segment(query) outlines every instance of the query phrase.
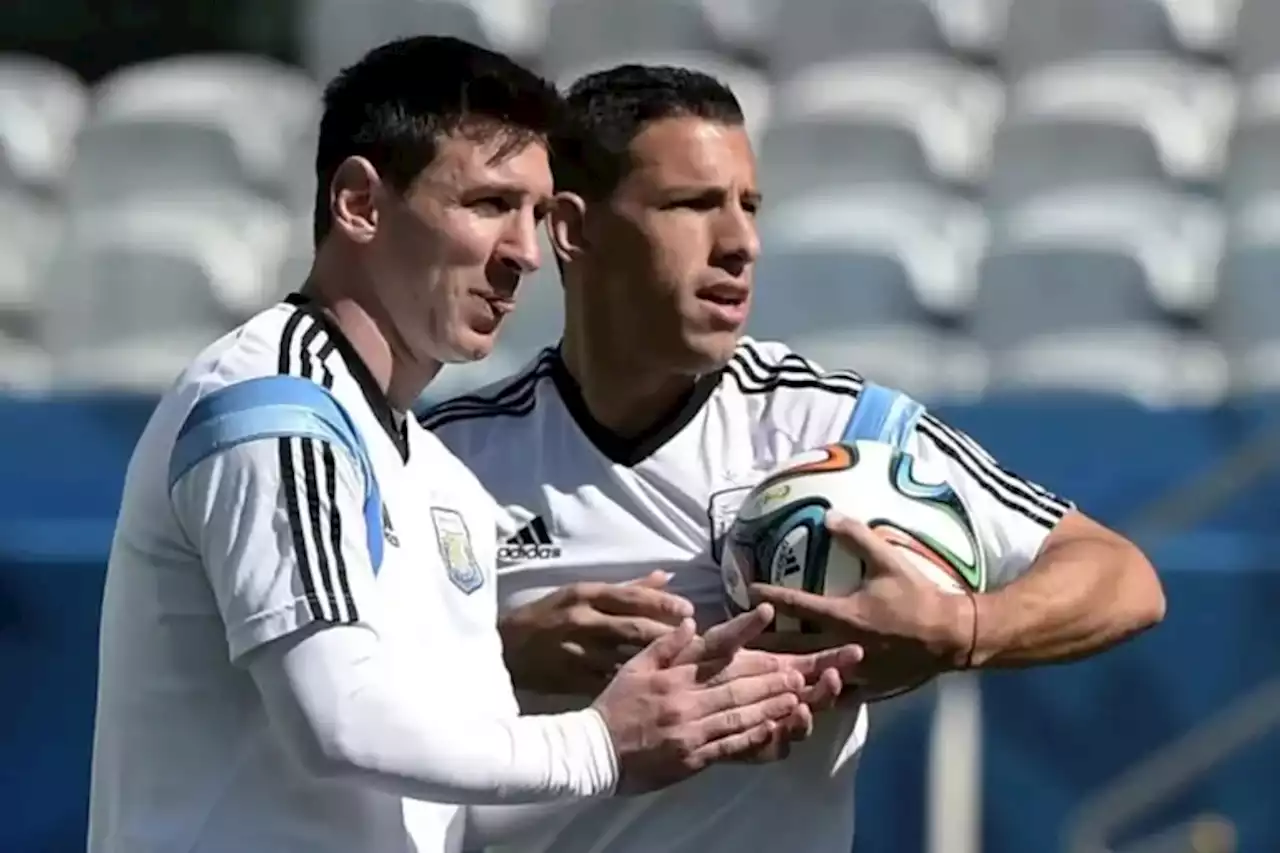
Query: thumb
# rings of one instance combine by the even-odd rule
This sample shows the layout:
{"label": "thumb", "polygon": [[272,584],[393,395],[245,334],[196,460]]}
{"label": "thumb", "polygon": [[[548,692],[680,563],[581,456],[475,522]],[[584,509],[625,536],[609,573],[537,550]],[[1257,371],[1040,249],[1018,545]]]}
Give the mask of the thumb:
{"label": "thumb", "polygon": [[669,668],[677,658],[696,637],[696,627],[693,619],[684,619],[675,629],[656,639],[630,660],[621,669],[634,672],[653,672]]}

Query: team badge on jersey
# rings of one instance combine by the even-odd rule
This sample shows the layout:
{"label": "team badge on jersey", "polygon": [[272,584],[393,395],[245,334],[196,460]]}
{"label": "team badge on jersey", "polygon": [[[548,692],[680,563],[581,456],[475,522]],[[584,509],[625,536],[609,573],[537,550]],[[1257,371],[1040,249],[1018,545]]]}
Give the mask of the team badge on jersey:
{"label": "team badge on jersey", "polygon": [[469,595],[483,586],[484,577],[473,550],[468,530],[462,515],[453,509],[432,507],[431,514],[443,563],[450,579],[461,591]]}

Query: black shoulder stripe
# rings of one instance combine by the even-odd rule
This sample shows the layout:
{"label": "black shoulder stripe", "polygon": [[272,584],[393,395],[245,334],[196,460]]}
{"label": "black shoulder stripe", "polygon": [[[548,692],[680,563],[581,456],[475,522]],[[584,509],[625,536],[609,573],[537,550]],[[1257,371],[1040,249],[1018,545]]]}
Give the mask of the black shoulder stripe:
{"label": "black shoulder stripe", "polygon": [[[1022,478],[1005,469],[971,437],[926,412],[917,430],[943,453],[959,465],[1000,504],[1050,528],[1074,507],[1037,484]],[[823,391],[856,398],[866,380],[854,371],[825,372],[797,353],[788,353],[780,358],[769,360],[749,342],[744,342],[730,364],[729,372],[744,393],[767,393],[777,388],[794,388]]]}
{"label": "black shoulder stripe", "polygon": [[538,383],[551,375],[552,362],[548,354],[544,353],[534,365],[498,389],[487,391],[483,394],[473,393],[446,401],[420,414],[417,419],[424,429],[433,430],[450,423],[479,418],[525,416],[532,412],[535,405]]}
{"label": "black shoulder stripe", "polygon": [[[354,623],[359,617],[351,591],[343,552],[341,520],[336,503],[336,460],[329,444],[311,439],[283,438],[278,441],[282,483],[301,585],[314,620],[331,623]],[[288,319],[282,332],[278,365],[280,373],[313,379],[328,388],[333,386],[334,376],[324,359],[335,350],[320,322],[299,309]],[[323,487],[326,501],[320,501]]]}
{"label": "black shoulder stripe", "polygon": [[811,362],[794,353],[789,353],[781,359],[768,361],[748,342],[744,342],[730,362],[727,371],[737,384],[742,392],[747,394],[768,393],[779,388],[817,390],[856,398],[863,384],[863,377],[851,371],[824,372]]}
{"label": "black shoulder stripe", "polygon": [[1052,527],[1072,509],[1070,505],[1046,490],[1002,468],[984,450],[980,455],[972,450],[976,443],[962,432],[947,425],[927,412],[918,424],[918,431],[943,453],[957,463],[987,492],[1001,504],[1047,527]]}

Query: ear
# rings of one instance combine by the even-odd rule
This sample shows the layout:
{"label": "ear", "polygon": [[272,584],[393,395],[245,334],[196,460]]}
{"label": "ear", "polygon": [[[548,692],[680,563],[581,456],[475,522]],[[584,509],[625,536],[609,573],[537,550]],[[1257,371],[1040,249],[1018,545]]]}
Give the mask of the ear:
{"label": "ear", "polygon": [[334,228],[343,232],[352,240],[359,243],[366,243],[372,240],[376,232],[378,219],[376,200],[382,185],[381,179],[373,165],[365,157],[353,156],[343,161],[336,170],[329,189],[330,210]]}
{"label": "ear", "polygon": [[579,258],[586,248],[585,231],[586,203],[579,195],[569,192],[562,192],[555,195],[547,219],[549,236],[553,250],[561,263],[568,264]]}

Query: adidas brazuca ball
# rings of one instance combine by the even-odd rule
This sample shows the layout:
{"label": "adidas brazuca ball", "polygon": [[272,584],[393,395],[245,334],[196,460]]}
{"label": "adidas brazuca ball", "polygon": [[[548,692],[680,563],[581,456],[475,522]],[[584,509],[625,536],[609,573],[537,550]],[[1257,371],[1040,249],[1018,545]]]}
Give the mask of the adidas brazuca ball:
{"label": "adidas brazuca ball", "polygon": [[[825,528],[824,515],[830,509],[861,521],[899,548],[908,565],[948,592],[985,591],[987,566],[966,507],[954,489],[935,471],[928,470],[918,459],[885,443],[862,441],[851,444],[834,444],[801,454],[773,471],[748,494],[728,532],[722,554],[722,572],[729,611],[736,613],[748,608],[747,585],[756,582],[780,585],[829,596],[849,595],[862,585],[864,572],[861,559],[833,540]],[[792,617],[779,615],[774,629],[781,631],[810,630]]]}

